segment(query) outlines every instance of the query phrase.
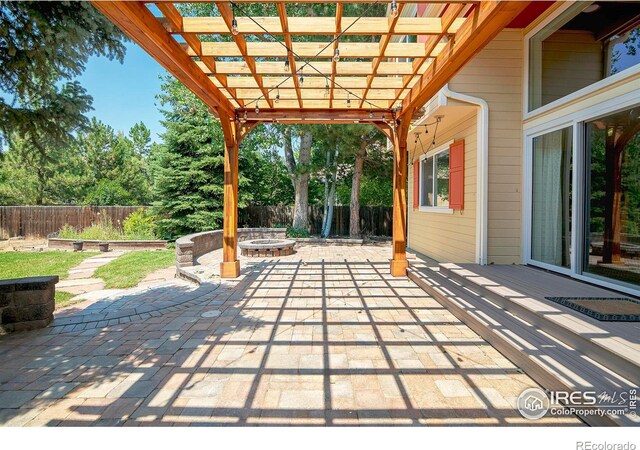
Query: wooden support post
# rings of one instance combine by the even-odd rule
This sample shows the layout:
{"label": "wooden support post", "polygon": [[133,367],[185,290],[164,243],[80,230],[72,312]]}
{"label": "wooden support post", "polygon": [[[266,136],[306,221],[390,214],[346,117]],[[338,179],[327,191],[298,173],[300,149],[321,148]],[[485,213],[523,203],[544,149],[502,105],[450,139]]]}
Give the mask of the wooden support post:
{"label": "wooden support post", "polygon": [[393,150],[394,154],[393,169],[393,227],[392,231],[393,251],[390,270],[392,276],[406,276],[406,270],[408,266],[408,262],[406,258],[407,204],[406,192],[407,178],[407,146],[408,124],[403,122],[397,126],[393,133]]}
{"label": "wooden support post", "polygon": [[240,266],[237,256],[238,232],[237,234],[238,214],[238,141],[236,134],[236,124],[224,114],[220,114],[220,120],[224,136],[225,145],[224,152],[224,186],[223,229],[223,260],[220,265],[220,274],[221,278],[235,278],[239,276],[240,272]]}

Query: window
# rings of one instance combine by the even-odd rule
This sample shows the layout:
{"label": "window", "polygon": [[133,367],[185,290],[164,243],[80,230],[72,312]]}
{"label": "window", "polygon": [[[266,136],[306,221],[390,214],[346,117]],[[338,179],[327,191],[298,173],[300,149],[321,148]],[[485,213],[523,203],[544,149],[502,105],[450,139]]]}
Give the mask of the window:
{"label": "window", "polygon": [[587,122],[585,126],[586,150],[586,169],[587,183],[585,224],[583,272],[640,287],[640,106]]}
{"label": "window", "polygon": [[449,149],[448,149],[426,156],[421,160],[420,167],[421,176],[420,199],[420,206],[424,207],[445,208],[449,208],[449,176],[450,172],[449,161]]}
{"label": "window", "polygon": [[529,41],[529,111],[543,106],[610,76],[640,63],[640,2],[578,2],[566,10],[536,34]]}
{"label": "window", "polygon": [[572,127],[568,127],[533,138],[532,213],[531,246],[531,258],[536,261],[561,267],[570,268],[571,260],[571,235],[572,155]]}

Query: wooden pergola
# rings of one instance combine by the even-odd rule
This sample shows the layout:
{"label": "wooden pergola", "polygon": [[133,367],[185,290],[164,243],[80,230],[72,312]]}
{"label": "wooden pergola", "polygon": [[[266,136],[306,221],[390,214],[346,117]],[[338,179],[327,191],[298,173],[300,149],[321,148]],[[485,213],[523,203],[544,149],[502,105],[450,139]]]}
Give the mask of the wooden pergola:
{"label": "wooden pergola", "polygon": [[[242,14],[247,3],[259,3],[254,0],[212,1],[218,14],[211,17],[184,17],[173,1],[94,1],[93,5],[203,101],[220,121],[225,138],[224,219],[222,277],[238,277],[240,270],[237,254],[238,180],[238,145],[251,129],[261,122],[318,123],[359,123],[376,125],[392,141],[394,150],[393,215],[393,251],[391,261],[391,275],[406,276],[406,233],[407,135],[414,113],[446,84],[456,72],[528,6],[527,1],[412,0],[335,0],[335,15],[328,17],[295,17],[287,14],[288,3],[318,3],[318,0],[274,0],[276,16],[254,17]],[[363,16],[349,17],[343,15],[344,5],[349,3],[386,4],[389,14],[384,17]],[[404,17],[402,12],[409,4],[418,4],[432,12],[419,17]],[[355,43],[349,36],[367,36]]]}

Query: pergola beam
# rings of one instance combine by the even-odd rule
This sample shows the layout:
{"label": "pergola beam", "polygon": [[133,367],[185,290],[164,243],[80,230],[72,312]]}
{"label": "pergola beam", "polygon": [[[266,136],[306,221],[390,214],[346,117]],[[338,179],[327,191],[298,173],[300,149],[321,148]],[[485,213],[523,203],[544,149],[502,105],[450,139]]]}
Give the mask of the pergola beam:
{"label": "pergola beam", "polygon": [[[296,59],[292,51],[294,51],[291,37],[288,30],[288,18],[286,10],[286,5],[280,2],[277,6],[279,18],[284,35],[284,41],[286,48],[282,49],[286,52],[285,56],[288,60],[298,101],[300,108],[303,107],[302,95],[300,93],[300,84],[297,75]],[[280,43],[276,43],[276,45],[282,46]]]}
{"label": "pergola beam", "polygon": [[[247,56],[247,43],[244,37],[240,34],[235,35],[231,34],[232,37],[242,55],[244,62],[243,64],[253,76],[262,92],[262,96],[270,107],[273,107],[273,102],[269,97],[269,91],[262,86],[261,74],[257,72],[255,59]],[[229,5],[231,3],[227,1],[223,2],[216,2],[216,5],[222,17],[216,18],[221,20],[226,28],[227,34],[231,33],[232,25],[232,21],[234,17],[234,13]],[[219,66],[223,63],[218,63],[215,71],[210,73],[220,73],[225,74],[232,73],[234,72],[226,72]],[[188,18],[183,18],[183,29],[187,29],[186,24]]]}
{"label": "pergola beam", "polygon": [[[387,34],[400,35],[440,35],[443,31],[442,19],[433,17],[399,17],[393,30],[389,30],[387,17],[341,17],[341,23],[344,35],[383,35]],[[231,27],[227,25],[227,20],[231,21],[231,10],[227,2],[216,2],[226,6],[230,11],[219,17],[183,17],[181,28],[174,28],[170,22],[162,20],[168,32],[181,34],[188,33],[224,35],[231,35]],[[336,30],[336,22],[334,17],[313,17],[313,25],[310,27],[309,17],[288,17],[288,33],[292,35],[332,35]],[[278,17],[236,17],[237,23],[238,36],[246,34],[266,34],[283,35],[285,32]],[[463,17],[455,20],[452,28],[454,32],[464,21]]]}
{"label": "pergola beam", "polygon": [[401,116],[411,117],[414,111],[419,108],[438,92],[460,69],[492,40],[496,35],[531,3],[527,1],[484,1],[474,8],[472,13],[438,56],[431,62],[417,82],[403,101]]}

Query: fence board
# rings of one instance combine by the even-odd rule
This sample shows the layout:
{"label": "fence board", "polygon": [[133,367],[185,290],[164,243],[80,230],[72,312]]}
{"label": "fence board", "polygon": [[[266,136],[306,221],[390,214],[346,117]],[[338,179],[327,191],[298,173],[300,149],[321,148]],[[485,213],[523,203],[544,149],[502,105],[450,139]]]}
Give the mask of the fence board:
{"label": "fence board", "polygon": [[135,210],[147,207],[135,206],[0,206],[0,238],[5,239],[18,236],[33,237],[44,237],[59,230],[65,225],[70,225],[78,229],[83,229],[98,221],[101,215],[105,215],[111,218],[112,224],[122,230],[122,222]]}
{"label": "fence board", "polygon": [[[98,221],[101,215],[106,214],[115,226],[121,229],[123,223],[130,213],[140,208],[140,206],[0,206],[0,240],[18,236],[33,237],[44,237],[59,230],[67,224],[79,229],[83,229]],[[239,210],[239,227],[288,227],[293,221],[293,206],[257,206],[253,205]],[[360,225],[362,234],[368,236],[390,236],[392,227],[392,208],[362,206],[360,210]],[[349,234],[350,210],[349,206],[335,206],[330,234],[344,236]],[[323,210],[321,206],[309,206],[310,233],[316,235],[321,233]]]}
{"label": "fence board", "polygon": [[[253,205],[239,210],[239,227],[287,227],[293,222],[293,206],[259,206]],[[382,207],[362,206],[360,210],[360,226],[362,234],[368,236],[391,236],[392,224],[392,207]],[[350,212],[350,206],[335,206],[330,234],[344,236],[349,234]],[[310,234],[321,234],[323,212],[323,208],[319,206],[309,206]]]}

